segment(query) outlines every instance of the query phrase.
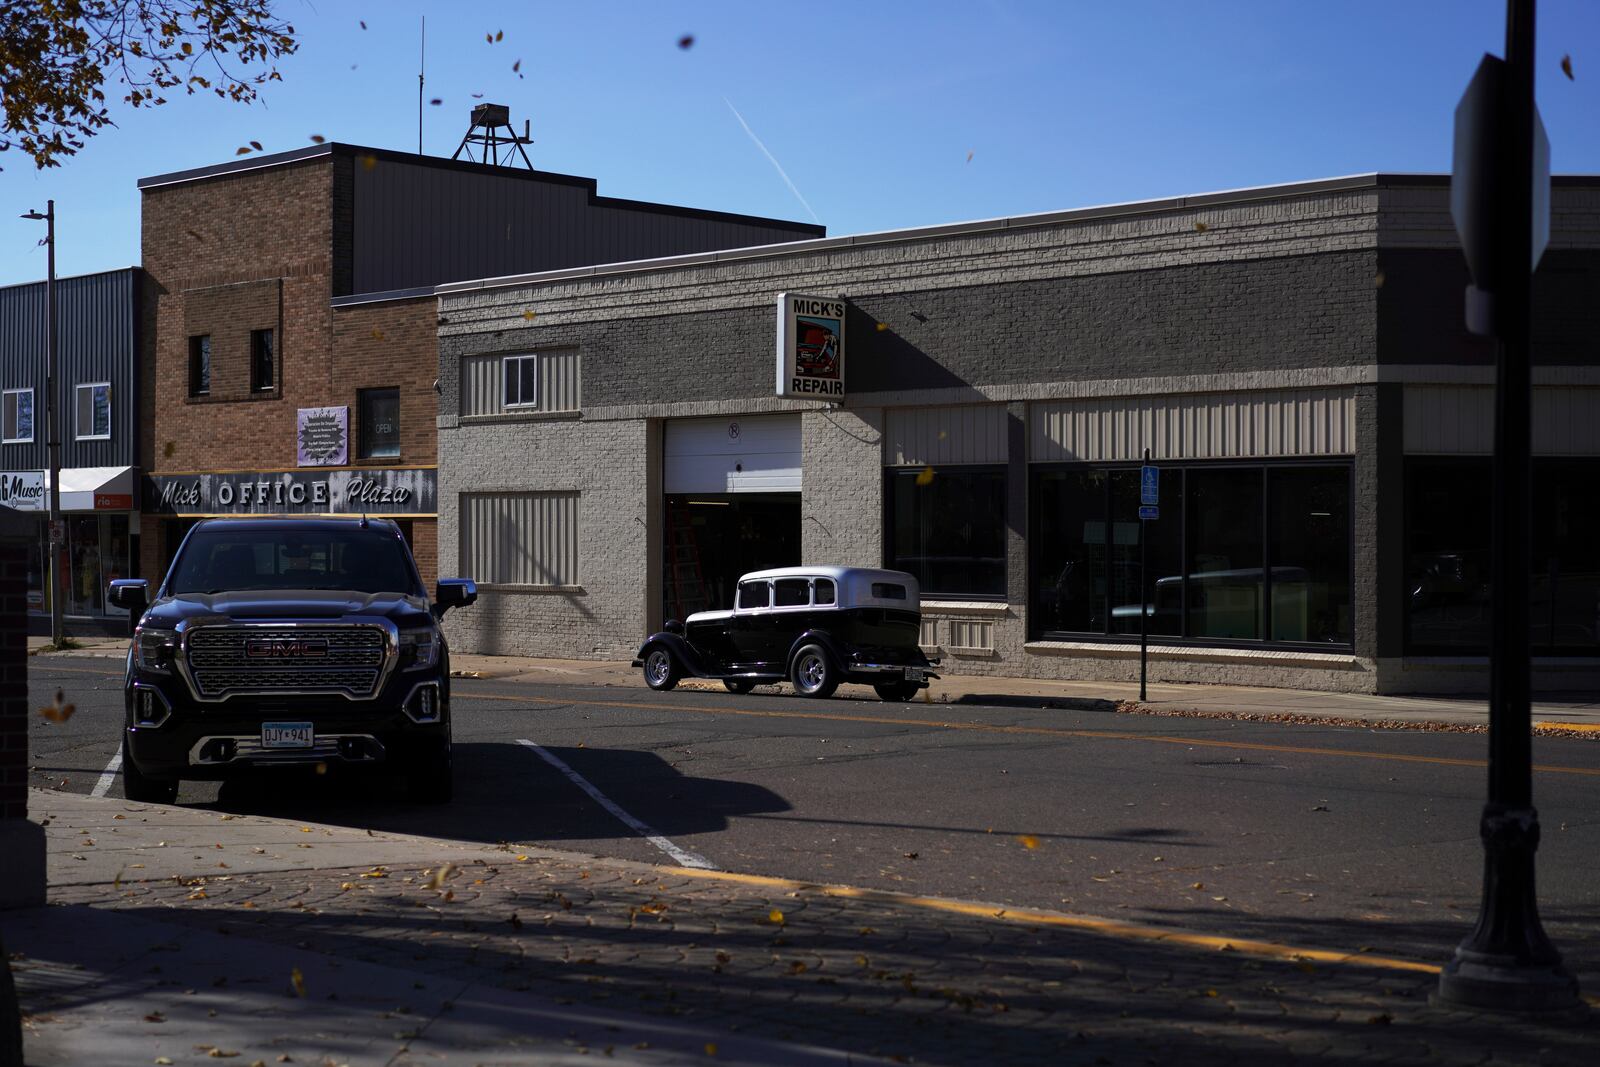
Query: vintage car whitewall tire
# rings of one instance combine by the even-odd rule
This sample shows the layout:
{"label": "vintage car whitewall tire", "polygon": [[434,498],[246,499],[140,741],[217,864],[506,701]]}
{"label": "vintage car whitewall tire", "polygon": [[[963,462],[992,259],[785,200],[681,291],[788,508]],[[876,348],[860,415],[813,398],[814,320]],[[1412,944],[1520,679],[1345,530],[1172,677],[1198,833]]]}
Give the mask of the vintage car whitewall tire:
{"label": "vintage car whitewall tire", "polygon": [[921,688],[917,683],[900,680],[889,682],[882,682],[874,684],[874,690],[883,701],[902,702],[912,699]]}
{"label": "vintage car whitewall tire", "polygon": [[642,669],[646,683],[652,690],[667,691],[674,688],[682,676],[681,668],[668,649],[658,646],[649,651],[645,656]]}
{"label": "vintage car whitewall tire", "polygon": [[802,648],[795,656],[791,672],[791,682],[800,695],[818,698],[827,698],[833,694],[840,682],[840,675],[827,651],[819,645],[812,644]]}

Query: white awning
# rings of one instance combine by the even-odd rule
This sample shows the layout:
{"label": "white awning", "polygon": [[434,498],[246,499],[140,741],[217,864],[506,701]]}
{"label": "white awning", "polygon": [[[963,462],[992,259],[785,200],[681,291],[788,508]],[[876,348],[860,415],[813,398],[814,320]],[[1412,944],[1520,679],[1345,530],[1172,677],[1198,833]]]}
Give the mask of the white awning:
{"label": "white awning", "polygon": [[[126,511],[135,509],[137,503],[135,469],[131,466],[114,467],[68,468],[61,470],[60,508],[65,512],[104,511]],[[49,471],[45,475],[46,491],[50,486]]]}

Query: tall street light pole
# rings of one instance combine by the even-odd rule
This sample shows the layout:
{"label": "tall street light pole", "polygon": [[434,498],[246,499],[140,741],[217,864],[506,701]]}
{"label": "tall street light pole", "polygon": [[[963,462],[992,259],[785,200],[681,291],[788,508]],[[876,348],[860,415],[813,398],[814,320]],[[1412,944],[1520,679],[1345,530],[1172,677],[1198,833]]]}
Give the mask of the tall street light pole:
{"label": "tall street light pole", "polygon": [[1532,273],[1548,238],[1548,147],[1534,102],[1535,0],[1507,0],[1506,60],[1485,56],[1457,112],[1456,166],[1452,179],[1452,208],[1474,281],[1467,293],[1467,323],[1474,333],[1497,337],[1492,509],[1490,716],[1488,796],[1479,825],[1485,854],[1482,900],[1477,925],[1441,972],[1437,999],[1445,1004],[1494,1009],[1533,1011],[1572,1008],[1578,1004],[1578,986],[1542,927],[1537,908],[1534,865],[1541,827],[1532,801],[1530,595]]}
{"label": "tall street light pole", "polygon": [[47,200],[47,211],[42,214],[33,209],[20,217],[47,223],[46,335],[47,362],[46,401],[46,431],[49,474],[48,537],[52,644],[58,648],[64,643],[63,602],[65,583],[65,540],[60,507],[60,450],[61,434],[58,419],[58,389],[59,369],[55,283],[54,201]]}

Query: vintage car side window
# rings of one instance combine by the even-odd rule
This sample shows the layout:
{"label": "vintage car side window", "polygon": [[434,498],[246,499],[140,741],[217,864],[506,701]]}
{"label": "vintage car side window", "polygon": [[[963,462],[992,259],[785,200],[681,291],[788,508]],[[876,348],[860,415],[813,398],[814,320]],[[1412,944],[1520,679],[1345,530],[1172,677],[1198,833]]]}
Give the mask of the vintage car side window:
{"label": "vintage car side window", "polygon": [[807,606],[810,601],[810,581],[803,578],[795,579],[779,579],[774,583],[775,597],[774,606],[781,607]]}
{"label": "vintage car side window", "polygon": [[814,581],[815,596],[814,603],[818,605],[830,605],[835,603],[835,588],[834,583],[831,579],[819,578]]}
{"label": "vintage car side window", "polygon": [[769,584],[764,581],[753,581],[740,584],[738,591],[737,607],[741,609],[760,608],[768,607],[769,602]]}
{"label": "vintage car side window", "polygon": [[871,585],[873,598],[880,599],[906,600],[906,586],[901,584],[876,582]]}

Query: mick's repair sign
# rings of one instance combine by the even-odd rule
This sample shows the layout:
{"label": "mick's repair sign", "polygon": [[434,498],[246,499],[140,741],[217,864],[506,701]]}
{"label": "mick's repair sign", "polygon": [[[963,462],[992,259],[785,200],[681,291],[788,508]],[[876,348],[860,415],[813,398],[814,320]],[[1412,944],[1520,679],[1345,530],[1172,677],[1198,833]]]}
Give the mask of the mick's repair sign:
{"label": "mick's repair sign", "polygon": [[778,296],[777,395],[843,401],[845,394],[845,302],[841,298],[784,293]]}

